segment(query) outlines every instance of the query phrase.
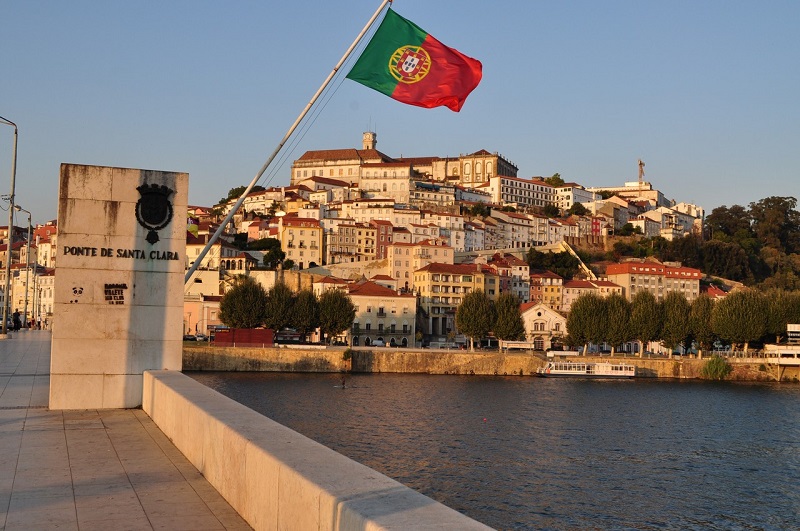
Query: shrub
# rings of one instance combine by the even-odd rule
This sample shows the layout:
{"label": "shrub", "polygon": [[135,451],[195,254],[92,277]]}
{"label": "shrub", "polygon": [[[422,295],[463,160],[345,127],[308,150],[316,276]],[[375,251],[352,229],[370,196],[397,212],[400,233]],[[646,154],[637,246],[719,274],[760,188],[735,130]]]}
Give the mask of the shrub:
{"label": "shrub", "polygon": [[732,368],[728,361],[722,357],[717,355],[714,355],[706,362],[701,371],[701,376],[706,379],[715,380],[723,380],[731,373]]}

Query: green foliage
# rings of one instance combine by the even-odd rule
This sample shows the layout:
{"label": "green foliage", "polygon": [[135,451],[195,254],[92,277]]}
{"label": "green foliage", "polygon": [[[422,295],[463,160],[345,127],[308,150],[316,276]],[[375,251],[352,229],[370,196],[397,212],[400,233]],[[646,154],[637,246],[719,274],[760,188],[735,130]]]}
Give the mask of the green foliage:
{"label": "green foliage", "polygon": [[507,340],[522,340],[525,336],[525,330],[523,320],[519,310],[520,301],[514,294],[508,293],[502,293],[495,304],[497,316],[496,322],[494,328],[494,334],[498,339]]}
{"label": "green foliage", "polygon": [[568,215],[575,215],[582,216],[586,215],[590,213],[590,211],[580,203],[574,203],[567,212]]}
{"label": "green foliage", "polygon": [[666,347],[673,349],[681,345],[688,345],[691,334],[690,321],[689,323],[690,305],[683,293],[675,291],[670,291],[664,298],[662,302],[663,320],[663,324],[661,336],[662,342]]}
{"label": "green foliage", "polygon": [[607,315],[607,326],[605,330],[605,336],[604,340],[614,348],[632,339],[633,339],[630,326],[631,310],[631,306],[625,297],[618,293],[612,293],[605,299],[605,303]]}
{"label": "green foliage", "polygon": [[545,182],[551,186],[555,187],[559,187],[564,186],[565,182],[558,172],[552,176],[544,179],[544,183]]}
{"label": "green foliage", "polygon": [[691,303],[691,308],[689,316],[690,330],[692,335],[702,350],[710,350],[717,338],[711,325],[711,318],[714,306],[714,302],[707,294],[702,294]]}
{"label": "green foliage", "polygon": [[456,325],[459,331],[472,339],[472,341],[484,338],[494,328],[496,317],[495,310],[490,300],[482,290],[477,290],[466,295],[457,309],[456,314]]}
{"label": "green foliage", "polygon": [[325,290],[319,299],[319,325],[320,331],[325,337],[327,342],[330,342],[331,338],[336,335],[351,327],[355,318],[356,310],[349,295],[339,290]]}
{"label": "green foliage", "polygon": [[712,329],[718,336],[726,341],[747,346],[750,341],[754,341],[762,337],[767,330],[767,319],[768,305],[764,296],[758,292],[747,289],[733,292],[715,303],[712,313]]}
{"label": "green foliage", "polygon": [[556,206],[552,204],[546,204],[543,210],[544,215],[550,218],[554,218],[559,217],[561,213],[560,209]]}
{"label": "green foliage", "polygon": [[354,352],[351,348],[347,347],[343,352],[342,359],[343,361],[347,361],[351,360]]}
{"label": "green foliage", "polygon": [[652,293],[646,290],[638,290],[631,300],[631,316],[629,321],[629,325],[632,337],[640,341],[643,353],[644,344],[653,341],[660,339],[663,320],[663,309]]}
{"label": "green foliage", "polygon": [[291,317],[291,327],[293,328],[304,337],[319,326],[319,302],[315,294],[309,288],[301,291],[295,296]]}
{"label": "green foliage", "polygon": [[788,291],[781,289],[770,289],[765,294],[768,306],[766,333],[774,337],[776,342],[780,342],[787,330],[787,324],[794,323],[800,323],[800,291]]}
{"label": "green foliage", "polygon": [[231,328],[255,328],[262,325],[266,314],[267,292],[260,284],[250,277],[240,276],[234,282],[233,286],[225,293],[220,302],[220,308],[219,319],[227,326]]}
{"label": "green foliage", "polygon": [[277,282],[267,293],[267,297],[266,312],[264,322],[266,327],[278,331],[288,327],[292,324],[292,315],[295,298],[294,294],[290,288],[282,282]]}
{"label": "green foliage", "polygon": [[557,274],[565,279],[572,279],[578,272],[580,268],[578,259],[577,259],[567,252],[553,253],[549,251],[545,253],[539,251],[532,247],[528,252],[527,259],[531,271],[538,271],[547,270]]}
{"label": "green foliage", "polygon": [[285,259],[285,253],[281,248],[281,244],[279,240],[275,238],[264,238],[250,243],[247,249],[254,250],[264,251],[263,263],[266,268],[272,270],[276,269]]}
{"label": "green foliage", "polygon": [[605,299],[594,293],[589,292],[581,295],[572,303],[567,320],[567,328],[571,342],[575,344],[602,343],[606,338],[606,329],[608,325],[608,313]]}
{"label": "green foliage", "polygon": [[484,204],[475,204],[468,208],[464,208],[463,212],[468,214],[474,217],[485,217],[489,216],[491,211],[489,206]]}
{"label": "green foliage", "polygon": [[717,355],[715,355],[706,362],[701,370],[701,376],[706,379],[715,380],[723,380],[732,372],[732,368],[726,359]]}
{"label": "green foliage", "polygon": [[635,227],[630,223],[626,223],[621,229],[617,231],[617,236],[631,236],[635,234],[642,234],[641,228],[637,226]]}
{"label": "green foliage", "polygon": [[[239,186],[230,189],[226,197],[221,198],[218,204],[228,203],[231,200],[237,200],[244,192],[248,188],[245,186]],[[266,189],[263,186],[257,185],[252,188],[251,193],[263,191]]]}
{"label": "green foliage", "polygon": [[500,210],[503,212],[509,212],[513,213],[516,212],[516,208],[506,205],[508,206],[503,206]]}
{"label": "green foliage", "polygon": [[295,262],[291,259],[285,259],[283,262],[283,269],[286,270],[290,270],[294,268],[295,266]]}

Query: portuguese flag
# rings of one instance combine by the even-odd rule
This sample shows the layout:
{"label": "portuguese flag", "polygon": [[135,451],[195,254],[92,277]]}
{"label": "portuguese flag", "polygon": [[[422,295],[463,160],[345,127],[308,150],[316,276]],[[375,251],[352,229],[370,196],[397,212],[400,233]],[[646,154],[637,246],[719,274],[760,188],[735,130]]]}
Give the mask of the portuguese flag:
{"label": "portuguese flag", "polygon": [[354,66],[346,77],[387,95],[403,103],[428,108],[445,106],[456,112],[460,111],[466,98],[479,83],[482,76],[482,66],[480,62],[444,45],[412,22],[398,15],[390,7],[377,30]]}

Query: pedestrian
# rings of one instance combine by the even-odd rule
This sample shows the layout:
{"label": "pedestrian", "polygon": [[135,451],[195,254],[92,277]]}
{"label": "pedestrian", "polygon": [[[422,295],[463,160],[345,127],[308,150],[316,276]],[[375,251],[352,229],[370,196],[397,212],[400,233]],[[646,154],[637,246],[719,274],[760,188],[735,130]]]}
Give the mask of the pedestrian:
{"label": "pedestrian", "polygon": [[13,330],[18,332],[21,327],[21,323],[20,314],[18,310],[16,310],[13,314],[12,320],[13,324]]}

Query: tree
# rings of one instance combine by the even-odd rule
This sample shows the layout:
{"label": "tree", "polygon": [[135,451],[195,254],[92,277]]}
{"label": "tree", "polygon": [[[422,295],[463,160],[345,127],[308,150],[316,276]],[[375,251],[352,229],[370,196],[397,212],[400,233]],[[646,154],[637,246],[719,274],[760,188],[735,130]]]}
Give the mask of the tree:
{"label": "tree", "polygon": [[497,316],[496,322],[494,328],[494,334],[498,339],[507,340],[519,340],[524,339],[525,335],[524,323],[519,308],[520,302],[517,296],[511,293],[502,293],[495,304]]}
{"label": "tree", "polygon": [[733,241],[736,235],[751,234],[750,219],[750,215],[743,206],[735,205],[729,208],[723,205],[712,210],[711,214],[707,216],[705,222],[706,229],[710,234],[710,238],[723,241]]}
{"label": "tree", "polygon": [[616,292],[611,294],[606,298],[605,302],[607,314],[607,325],[604,339],[611,347],[611,353],[614,354],[616,347],[632,339],[631,330],[629,324],[631,313],[631,305],[621,294]]}
{"label": "tree", "polygon": [[474,344],[475,338],[479,340],[485,337],[493,328],[495,324],[495,310],[490,300],[482,290],[478,289],[466,295],[456,310],[456,325],[459,331],[470,338],[470,350],[474,350]]}
{"label": "tree", "polygon": [[757,238],[767,246],[780,250],[788,254],[800,252],[800,212],[796,211],[797,200],[793,197],[780,197],[772,196],[750,204],[750,219],[752,219],[752,228]]}
{"label": "tree", "polygon": [[263,324],[266,313],[267,292],[262,285],[250,277],[240,276],[234,280],[233,285],[225,294],[220,301],[220,308],[219,319],[227,326],[231,328],[256,328]]}
{"label": "tree", "polygon": [[699,357],[702,357],[703,351],[712,349],[717,337],[711,325],[711,318],[713,310],[714,302],[707,294],[701,294],[691,304],[691,308],[689,316],[690,327],[691,333],[697,343]]}
{"label": "tree", "polygon": [[281,244],[279,240],[274,238],[265,238],[252,243],[251,249],[264,251],[263,264],[267,269],[274,270],[285,260],[285,253],[281,248]]}
{"label": "tree", "polygon": [[325,337],[325,342],[330,343],[331,338],[339,334],[352,326],[356,312],[355,307],[349,295],[337,289],[331,289],[323,292],[319,299],[319,325],[321,334]]}
{"label": "tree", "polygon": [[578,259],[566,252],[554,253],[550,251],[545,253],[532,248],[528,251],[527,260],[531,271],[540,271],[545,270],[553,272],[566,279],[570,279],[574,277],[580,269],[580,263]]}
{"label": "tree", "polygon": [[554,187],[559,187],[564,186],[565,182],[558,172],[549,177],[544,179],[544,182]]}
{"label": "tree", "polygon": [[315,294],[310,289],[304,289],[299,292],[295,298],[292,310],[291,321],[291,325],[304,339],[308,334],[319,326],[319,302]]}
{"label": "tree", "polygon": [[663,320],[662,312],[662,308],[652,293],[646,290],[639,290],[633,297],[631,301],[631,314],[629,322],[631,336],[639,341],[640,349],[640,358],[644,353],[644,348],[645,344],[660,338]]}
{"label": "tree", "polygon": [[[247,187],[245,186],[239,186],[230,189],[226,197],[223,197],[219,202],[219,204],[226,203],[231,200],[237,199],[243,194]],[[250,193],[264,191],[265,189],[263,186],[257,185],[252,188]]]}
{"label": "tree", "polygon": [[608,317],[605,299],[594,293],[589,292],[581,295],[572,303],[567,320],[567,329],[569,336],[569,342],[576,345],[580,344],[584,346],[582,354],[586,355],[589,343],[601,344],[605,339],[605,332],[608,322]]}
{"label": "tree", "polygon": [[767,319],[768,305],[763,295],[750,289],[733,292],[715,303],[712,313],[712,328],[717,335],[735,345],[743,345],[746,352],[749,346],[749,342],[761,338],[767,330]]}
{"label": "tree", "polygon": [[561,213],[560,209],[556,206],[552,204],[548,203],[543,210],[544,215],[550,218],[554,218],[559,217]]}
{"label": "tree", "polygon": [[282,330],[287,327],[292,323],[292,313],[295,297],[291,289],[284,282],[277,282],[267,293],[267,299],[266,312],[264,321],[267,328],[271,328],[277,332]]}
{"label": "tree", "polygon": [[589,210],[580,203],[574,203],[567,212],[570,215],[574,215],[583,216],[588,214]]}
{"label": "tree", "polygon": [[683,293],[676,291],[671,291],[666,294],[662,303],[663,311],[663,326],[661,336],[663,345],[673,350],[681,345],[688,347],[691,334],[691,330],[689,324],[690,305]]}

